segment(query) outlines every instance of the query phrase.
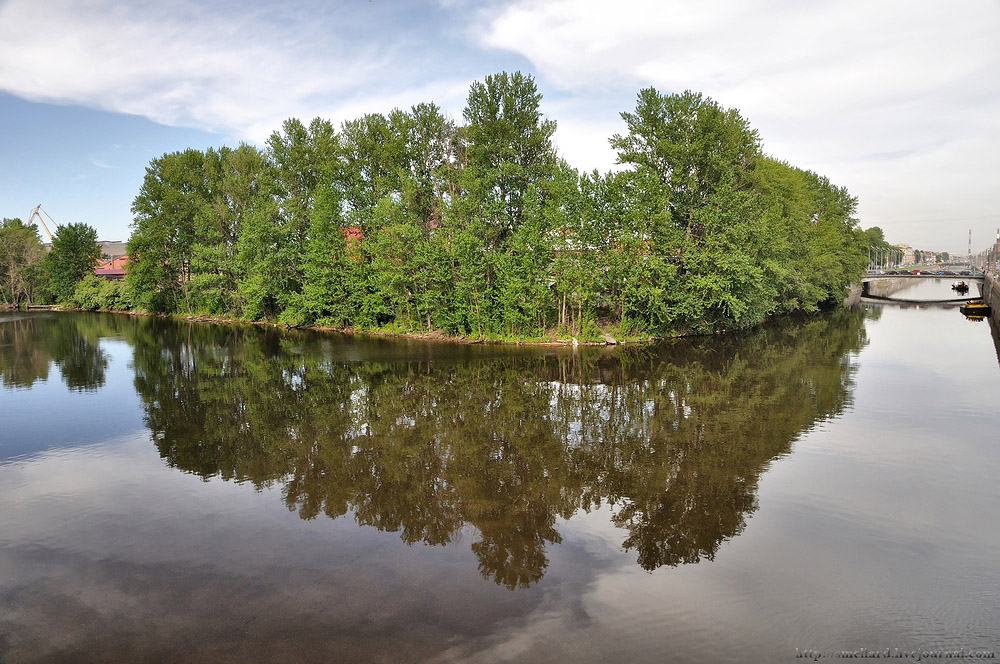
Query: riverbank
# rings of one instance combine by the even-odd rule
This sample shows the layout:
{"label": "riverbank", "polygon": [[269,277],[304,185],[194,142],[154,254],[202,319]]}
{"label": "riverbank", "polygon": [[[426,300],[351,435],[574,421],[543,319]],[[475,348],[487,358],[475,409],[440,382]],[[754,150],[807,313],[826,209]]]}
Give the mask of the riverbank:
{"label": "riverbank", "polygon": [[[97,309],[56,305],[35,305],[29,308],[45,308],[50,310],[120,314],[193,322],[263,326],[291,330],[306,330],[338,334],[350,337],[382,338],[447,343],[461,345],[496,344],[501,345],[550,347],[607,346],[648,344],[667,339],[722,335],[765,325],[785,317],[810,314],[803,310],[773,314],[754,324],[732,329],[721,329],[706,333],[689,331],[658,336],[652,335],[634,336],[622,335],[620,329],[614,326],[593,326],[586,336],[562,335],[556,330],[550,330],[540,337],[512,338],[495,335],[479,337],[451,335],[440,329],[417,332],[408,332],[391,329],[364,330],[317,325],[299,325],[277,321],[251,321],[231,317],[202,314],[158,314],[137,310]],[[849,287],[846,297],[837,304],[827,303],[821,310],[831,307],[852,307],[859,303],[862,290],[860,284]]]}
{"label": "riverbank", "polygon": [[[990,305],[994,312],[1000,311],[1000,283],[995,275],[991,273],[986,273],[981,292],[982,297],[986,303]],[[994,317],[999,314],[994,313]]]}
{"label": "riverbank", "polygon": [[305,330],[338,334],[350,337],[386,338],[448,343],[463,345],[492,344],[523,346],[543,346],[562,347],[630,345],[656,342],[664,338],[678,338],[687,335],[674,335],[670,337],[633,337],[615,338],[609,331],[601,330],[601,340],[582,340],[574,336],[566,338],[553,334],[547,337],[526,339],[516,339],[485,337],[467,337],[450,335],[441,329],[424,332],[404,332],[385,330],[367,330],[345,329],[326,326],[295,325],[272,321],[250,321],[227,317],[198,314],[157,314],[134,310],[89,309],[57,305],[30,306],[29,309],[44,309],[58,311],[103,313],[136,316],[205,323],[263,326],[291,330]]}
{"label": "riverbank", "polygon": [[[290,330],[304,330],[337,334],[349,337],[358,337],[394,339],[461,345],[479,345],[486,344],[541,347],[602,347],[628,345],[651,344],[662,340],[721,335],[767,325],[783,318],[811,314],[802,310],[769,316],[759,323],[735,330],[717,330],[708,334],[691,332],[654,336],[623,336],[616,328],[596,327],[600,340],[594,339],[595,334],[591,331],[591,338],[582,339],[575,336],[560,336],[554,330],[540,338],[472,337],[451,335],[440,329],[423,332],[403,332],[395,330],[362,330],[313,325],[297,325],[273,321],[249,321],[230,317],[201,314],[157,314],[136,310],[93,309],[56,305],[44,305],[47,310],[59,311],[105,313],[204,323],[262,326]],[[847,296],[839,304],[828,307],[854,307],[860,300],[861,287],[851,287]]]}

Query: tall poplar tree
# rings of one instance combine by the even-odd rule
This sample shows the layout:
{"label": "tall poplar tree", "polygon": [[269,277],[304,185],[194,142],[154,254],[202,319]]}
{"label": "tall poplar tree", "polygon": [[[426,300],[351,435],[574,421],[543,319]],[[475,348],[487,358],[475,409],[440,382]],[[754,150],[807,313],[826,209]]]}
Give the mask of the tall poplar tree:
{"label": "tall poplar tree", "polygon": [[529,188],[552,176],[557,160],[552,141],[556,123],[543,117],[539,107],[541,96],[532,77],[518,72],[511,74],[504,72],[473,83],[470,89],[464,114],[467,124],[465,131],[467,145],[466,180],[473,204],[479,210],[488,232],[487,245],[494,249],[523,222],[525,208],[525,199]]}
{"label": "tall poplar tree", "polygon": [[197,150],[189,149],[181,152],[170,153],[152,161],[146,172],[141,190],[133,202],[133,233],[128,243],[129,263],[125,278],[134,295],[134,302],[139,308],[158,313],[172,313],[181,309],[191,312],[191,263],[198,238],[198,217],[211,199],[205,176],[205,155]]}

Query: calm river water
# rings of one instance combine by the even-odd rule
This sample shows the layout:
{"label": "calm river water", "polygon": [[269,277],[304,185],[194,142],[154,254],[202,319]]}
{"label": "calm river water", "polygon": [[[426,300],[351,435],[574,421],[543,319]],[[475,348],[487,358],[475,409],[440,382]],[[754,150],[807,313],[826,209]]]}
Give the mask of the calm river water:
{"label": "calm river water", "polygon": [[[970,322],[955,309],[883,306],[778,322],[744,334],[612,349],[513,348],[345,338],[335,335],[95,314],[0,314],[0,662],[793,662],[810,650],[832,657],[839,651],[1000,651],[1000,367],[990,322]],[[939,297],[951,282],[915,282],[904,297]]]}

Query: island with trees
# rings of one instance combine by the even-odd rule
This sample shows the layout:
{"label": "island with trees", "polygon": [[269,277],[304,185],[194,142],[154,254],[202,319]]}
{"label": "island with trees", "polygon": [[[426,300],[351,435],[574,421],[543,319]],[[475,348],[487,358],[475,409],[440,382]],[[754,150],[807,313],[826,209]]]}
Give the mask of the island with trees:
{"label": "island with trees", "polygon": [[[35,291],[78,307],[217,317],[366,332],[437,335],[485,340],[630,339],[716,332],[749,327],[775,315],[839,302],[865,269],[869,236],[857,226],[856,199],[824,177],[765,154],[759,135],[739,113],[695,92],[665,94],[651,88],[640,90],[634,110],[622,113],[624,131],[609,138],[620,166],[609,172],[581,172],[559,157],[553,139],[556,124],[540,112],[541,96],[530,75],[503,72],[472,84],[460,124],[431,102],[347,121],[337,129],[328,120],[287,120],[262,148],[245,145],[168,153],[151,161],[134,204],[126,281],[102,282],[72,261],[53,243],[48,267],[3,282],[5,302],[16,304]],[[7,219],[0,231],[0,248],[15,234],[29,246],[30,228]],[[76,246],[93,241],[83,228],[62,227],[55,240]],[[43,264],[38,251],[30,247],[23,265]]]}

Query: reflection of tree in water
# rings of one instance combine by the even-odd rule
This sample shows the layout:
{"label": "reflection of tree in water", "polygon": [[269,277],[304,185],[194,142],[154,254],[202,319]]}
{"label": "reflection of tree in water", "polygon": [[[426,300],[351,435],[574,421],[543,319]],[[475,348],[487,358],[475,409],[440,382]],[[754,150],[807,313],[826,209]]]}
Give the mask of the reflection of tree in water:
{"label": "reflection of tree in water", "polygon": [[262,486],[281,481],[287,505],[305,518],[353,514],[358,523],[397,533],[408,543],[445,544],[467,524],[478,532],[472,546],[484,575],[511,589],[539,581],[547,566],[546,545],[560,541],[556,520],[607,503],[644,569],[712,559],[721,542],[741,532],[756,506],[757,480],[772,458],[788,452],[795,437],[818,421],[841,412],[850,399],[852,372],[849,356],[864,344],[863,312],[855,310],[735,335],[647,347],[575,353],[423,346],[419,360],[384,342],[344,342],[307,334],[283,334],[271,329],[178,324],[167,321],[137,321],[134,327],[136,386],[146,406],[146,419],[162,456],[173,466],[207,477],[217,476]]}
{"label": "reflection of tree in water", "polygon": [[[623,460],[615,464],[616,477],[601,488],[608,500],[620,506],[613,520],[629,532],[625,547],[637,550],[639,563],[646,569],[711,559],[722,541],[743,531],[746,516],[756,509],[757,480],[770,460],[789,451],[791,441],[818,420],[841,412],[849,397],[851,374],[848,353],[860,349],[863,331],[857,315],[845,314],[796,326],[767,328],[745,338],[722,338],[700,343],[681,353],[687,361],[658,357],[643,369],[648,381],[618,400],[627,413],[599,437],[594,436],[605,457]],[[641,422],[641,426],[628,428],[629,422]]]}
{"label": "reflection of tree in water", "polygon": [[107,332],[110,317],[82,316],[72,314],[42,315],[0,317],[0,379],[6,387],[30,387],[37,381],[47,381],[50,362],[54,362],[59,369],[62,378],[70,389],[81,391],[97,390],[104,385],[108,359],[106,353],[99,347],[98,338]]}
{"label": "reflection of tree in water", "polygon": [[35,382],[47,380],[51,358],[42,344],[38,343],[40,318],[2,315],[0,319],[0,379],[5,387],[14,388],[31,387]]}
{"label": "reflection of tree in water", "polygon": [[108,357],[104,350],[100,348],[98,340],[103,328],[98,317],[74,316],[74,325],[55,325],[48,337],[48,350],[68,387],[78,391],[90,391],[97,390],[105,384],[105,374],[108,364]]}

